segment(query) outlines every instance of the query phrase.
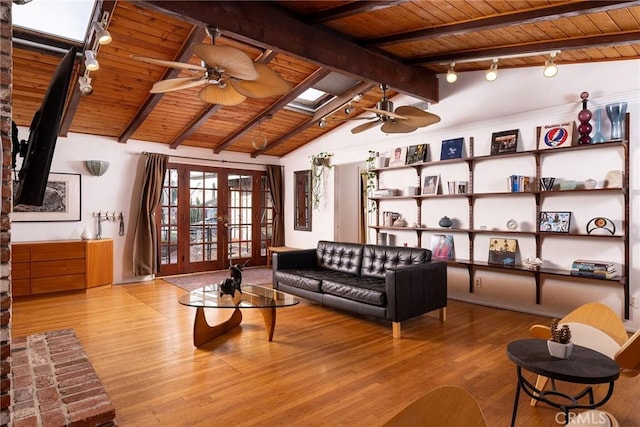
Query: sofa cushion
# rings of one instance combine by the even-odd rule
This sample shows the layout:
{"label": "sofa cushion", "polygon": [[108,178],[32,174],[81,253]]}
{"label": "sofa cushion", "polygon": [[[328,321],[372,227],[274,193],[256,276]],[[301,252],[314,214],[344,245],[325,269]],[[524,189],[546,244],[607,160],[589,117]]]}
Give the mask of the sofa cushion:
{"label": "sofa cushion", "polygon": [[354,276],[337,280],[330,278],[323,279],[321,286],[322,292],[351,300],[373,305],[378,306],[385,307],[387,303],[385,281],[378,278],[370,277],[361,277]]}
{"label": "sofa cushion", "polygon": [[371,277],[384,278],[386,274],[386,269],[415,264],[422,264],[431,260],[431,251],[427,249],[389,246],[365,245],[363,255],[362,268],[360,274],[364,277]]}
{"label": "sofa cushion", "polygon": [[360,273],[362,263],[363,245],[359,244],[331,242],[327,241],[319,241],[316,250],[316,265],[321,268],[356,275]]}
{"label": "sofa cushion", "polygon": [[321,292],[321,283],[323,280],[330,279],[339,281],[353,278],[354,275],[346,273],[323,269],[290,269],[285,270],[279,270],[275,271],[274,277],[277,282],[298,288],[316,292]]}

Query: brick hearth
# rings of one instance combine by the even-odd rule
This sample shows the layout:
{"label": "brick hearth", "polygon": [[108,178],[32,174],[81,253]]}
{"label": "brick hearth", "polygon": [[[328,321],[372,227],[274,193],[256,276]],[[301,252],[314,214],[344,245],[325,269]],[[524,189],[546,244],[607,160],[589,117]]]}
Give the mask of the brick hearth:
{"label": "brick hearth", "polygon": [[11,416],[14,427],[49,426],[115,426],[115,410],[107,394],[72,329],[66,329],[12,339],[11,352],[12,366]]}

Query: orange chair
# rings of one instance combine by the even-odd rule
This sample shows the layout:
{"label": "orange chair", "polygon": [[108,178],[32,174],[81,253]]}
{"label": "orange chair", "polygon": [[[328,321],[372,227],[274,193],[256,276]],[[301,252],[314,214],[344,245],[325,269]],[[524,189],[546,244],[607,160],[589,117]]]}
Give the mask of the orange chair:
{"label": "orange chair", "polygon": [[482,411],[475,398],[462,388],[451,386],[441,386],[430,391],[410,404],[385,423],[382,427],[461,427],[487,427]]}

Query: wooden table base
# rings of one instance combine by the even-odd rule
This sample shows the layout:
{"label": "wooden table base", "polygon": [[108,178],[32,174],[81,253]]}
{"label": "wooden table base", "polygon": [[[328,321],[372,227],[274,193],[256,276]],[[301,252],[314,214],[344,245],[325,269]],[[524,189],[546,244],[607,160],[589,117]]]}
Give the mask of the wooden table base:
{"label": "wooden table base", "polygon": [[[243,317],[239,308],[235,308],[229,319],[217,325],[211,326],[207,323],[203,307],[197,307],[194,323],[193,336],[193,342],[195,347],[199,347],[239,326]],[[268,342],[272,341],[275,328],[276,318],[276,307],[265,307],[260,308],[264,321],[268,336]]]}

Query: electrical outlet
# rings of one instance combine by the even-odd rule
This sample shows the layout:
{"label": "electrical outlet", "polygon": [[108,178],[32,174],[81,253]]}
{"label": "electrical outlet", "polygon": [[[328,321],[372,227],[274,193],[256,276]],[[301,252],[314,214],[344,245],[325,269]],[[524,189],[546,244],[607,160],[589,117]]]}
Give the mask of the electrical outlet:
{"label": "electrical outlet", "polygon": [[476,277],[474,283],[476,288],[481,288],[482,286],[482,279],[480,277]]}
{"label": "electrical outlet", "polygon": [[640,308],[639,305],[638,297],[639,296],[635,295],[631,297],[630,301],[630,305],[635,308]]}

